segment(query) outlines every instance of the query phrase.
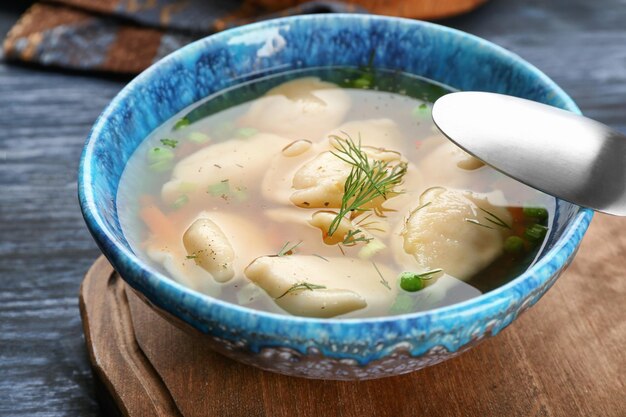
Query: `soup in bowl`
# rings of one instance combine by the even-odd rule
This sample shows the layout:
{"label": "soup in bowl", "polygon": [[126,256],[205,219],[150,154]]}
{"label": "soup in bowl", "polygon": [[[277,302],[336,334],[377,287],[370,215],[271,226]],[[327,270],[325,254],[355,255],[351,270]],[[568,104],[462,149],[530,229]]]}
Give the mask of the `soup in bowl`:
{"label": "soup in bowl", "polygon": [[545,292],[571,260],[591,219],[591,212],[529,188],[493,170],[447,141],[433,125],[429,111],[435,99],[453,90],[482,90],[510,94],[577,111],[575,104],[542,73],[515,56],[481,39],[436,25],[400,19],[359,15],[320,15],[279,19],[230,30],[191,44],[154,65],[129,84],[107,108],[94,127],[84,151],[79,177],[80,201],[89,229],[114,267],[127,282],[161,312],[205,334],[209,346],[239,361],[290,375],[330,379],[368,379],[409,372],[456,355],[501,330]]}

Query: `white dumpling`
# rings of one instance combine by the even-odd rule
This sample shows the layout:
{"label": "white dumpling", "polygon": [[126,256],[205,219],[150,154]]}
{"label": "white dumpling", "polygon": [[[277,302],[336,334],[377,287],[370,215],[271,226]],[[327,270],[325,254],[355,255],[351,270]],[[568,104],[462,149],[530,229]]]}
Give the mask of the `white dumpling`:
{"label": "white dumpling", "polygon": [[[201,236],[196,236],[185,244],[183,236],[172,237],[167,240],[151,240],[146,250],[152,260],[164,266],[174,279],[192,288],[207,294],[213,295],[220,290],[220,284],[225,278],[224,274],[216,278],[211,272],[211,267],[205,268],[197,261],[203,258],[195,256],[199,250],[201,255],[210,245],[211,241],[202,238],[202,233],[197,233]],[[263,230],[256,224],[239,215],[217,211],[203,211],[191,220],[187,229],[198,222],[210,222],[216,226],[211,226],[221,231],[220,239],[225,239],[223,245],[228,244],[232,249],[232,258],[228,251],[225,258],[216,257],[215,261],[229,264],[234,273],[234,279],[242,279],[243,271],[250,261],[273,250],[268,243]]]}
{"label": "white dumpling", "polygon": [[193,258],[197,264],[211,274],[214,279],[219,282],[225,282],[231,279],[235,275],[233,263],[235,256],[234,251],[228,239],[218,225],[209,218],[201,218],[194,221],[183,235],[183,242],[187,252],[188,256]]}
{"label": "white dumpling", "polygon": [[[293,191],[292,184],[294,175],[299,168],[308,161],[315,157],[318,153],[329,149],[328,143],[319,143],[306,146],[307,142],[299,140],[291,143],[273,156],[265,173],[261,186],[261,191],[265,199],[282,204],[291,204],[289,199]],[[298,152],[292,152],[297,148]]]}
{"label": "white dumpling", "polygon": [[[423,194],[420,200],[403,225],[401,233],[404,252],[412,256],[417,262],[417,266],[425,269],[442,268],[445,273],[460,279],[468,279],[489,265],[502,253],[504,238],[510,234],[511,216],[506,208],[494,205],[483,195],[438,187],[430,190]],[[508,226],[497,225],[501,221]],[[495,217],[486,212],[492,213]]]}
{"label": "white dumpling", "polygon": [[[300,167],[294,175],[292,185],[295,190],[290,197],[291,202],[300,208],[341,208],[345,182],[353,166],[339,158],[329,151],[321,153]],[[397,163],[401,162],[401,156],[398,152],[368,147],[360,148],[373,160],[379,160],[392,163]],[[371,202],[367,207],[380,207],[385,200],[381,197]]]}
{"label": "white dumpling", "polygon": [[248,111],[240,120],[240,125],[252,127],[264,132],[270,132],[293,139],[307,139],[311,141],[320,141],[325,133],[341,123],[351,105],[350,97],[343,89],[334,84],[323,81],[316,77],[306,77],[284,83],[270,90],[262,97],[254,102]]}
{"label": "white dumpling", "polygon": [[[314,256],[293,255],[284,257],[264,256],[256,259],[245,270],[246,276],[266,291],[275,301],[277,305],[294,315],[313,317],[332,317],[361,309],[360,315],[370,315],[385,314],[395,300],[397,289],[393,273],[387,266],[376,264],[381,275],[379,275],[373,263],[352,258],[340,257],[329,257],[325,259]],[[326,287],[310,290],[302,286],[295,290],[289,291],[295,285],[304,283]],[[387,285],[381,281],[384,277]]]}
{"label": "white dumpling", "polygon": [[424,156],[421,160],[420,165],[420,169],[424,177],[425,185],[430,186],[441,186],[458,187],[462,188],[476,180],[471,174],[479,168],[483,167],[484,163],[467,153],[443,136],[438,135],[425,140],[420,147],[419,153]]}
{"label": "white dumpling", "polygon": [[272,134],[259,133],[248,139],[233,139],[206,147],[183,159],[177,163],[173,170],[171,179],[163,185],[161,194],[164,201],[172,203],[183,194],[191,199],[197,196],[207,196],[208,188],[226,180],[230,183],[228,187],[241,189],[250,188],[267,167],[272,156],[277,153],[290,142],[286,139]]}
{"label": "white dumpling", "polygon": [[343,124],[327,134],[326,137],[337,136],[344,138],[348,135],[356,142],[360,139],[363,146],[375,147],[402,152],[406,146],[406,140],[395,122],[388,118],[382,118],[378,119],[371,119],[351,121]]}

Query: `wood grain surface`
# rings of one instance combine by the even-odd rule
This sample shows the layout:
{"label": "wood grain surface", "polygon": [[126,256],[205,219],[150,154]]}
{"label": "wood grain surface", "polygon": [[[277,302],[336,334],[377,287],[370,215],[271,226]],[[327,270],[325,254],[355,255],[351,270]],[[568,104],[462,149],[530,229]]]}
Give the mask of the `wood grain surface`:
{"label": "wood grain surface", "polygon": [[[76,196],[76,175],[81,148],[96,117],[127,80],[35,69],[0,63],[0,416],[99,416],[80,322],[77,293],[84,274],[99,252],[81,218]],[[571,94],[586,114],[626,133],[626,6],[622,0],[491,0],[471,14],[442,22],[493,41],[519,54],[544,71]],[[558,326],[546,334],[517,335],[521,341],[531,341],[548,346],[562,332],[586,322],[612,321],[615,326],[581,344],[576,354],[581,361],[593,353],[590,347],[601,353],[613,347],[604,344],[612,334],[623,331],[618,317],[592,307],[611,304],[610,292],[599,294],[587,290],[596,283],[609,287],[625,276],[598,275],[598,270],[591,269],[589,281],[581,282],[580,295],[588,306],[583,314],[556,290],[570,278],[567,273],[547,296],[563,298],[545,320],[568,318],[574,324]],[[570,362],[557,362],[554,355],[544,360],[533,357],[543,372],[534,378],[542,378],[533,395],[556,399],[569,398],[570,407],[583,406],[590,400],[587,394],[574,399],[569,395],[575,387],[566,386],[559,370],[582,379],[589,369],[573,367]],[[28,2],[0,2],[0,35],[4,34]],[[490,398],[506,398],[512,394],[500,389],[506,381],[496,379],[483,394]],[[458,411],[459,389],[441,394],[449,400],[450,415]],[[471,388],[478,371],[453,376],[458,387],[462,382]],[[417,393],[395,384],[400,396],[418,395],[429,387],[420,387]],[[512,350],[501,357],[482,359],[500,361],[511,355],[524,355],[525,351]],[[615,251],[608,241],[597,243],[597,251]],[[616,254],[609,262],[609,268],[620,268]],[[602,382],[587,379],[583,384],[586,389]],[[340,406],[354,397],[344,390]],[[490,407],[481,396],[473,407]],[[614,227],[617,235],[625,231],[622,223]],[[601,364],[604,368],[624,369],[613,364]],[[528,415],[537,414],[542,410],[529,410]],[[618,307],[623,309],[623,293]],[[532,378],[522,373],[518,378]],[[603,399],[615,391],[608,390]],[[327,395],[317,400],[328,401]]]}
{"label": "wood grain surface", "polygon": [[[573,264],[539,303],[500,334],[457,358],[407,375],[371,381],[349,382],[306,380],[274,374],[237,363],[208,349],[201,334],[176,327],[146,305],[118,276],[103,257],[98,260],[85,278],[81,291],[81,310],[91,360],[97,375],[110,394],[110,405],[116,405],[124,416],[285,416],[397,417],[402,416],[534,416],[548,417],[593,416],[620,417],[626,414],[626,352],[626,310],[622,307],[626,292],[626,268],[626,236],[619,231],[626,226],[626,219],[600,215],[594,222]],[[607,241],[616,242],[609,250],[598,251]]]}

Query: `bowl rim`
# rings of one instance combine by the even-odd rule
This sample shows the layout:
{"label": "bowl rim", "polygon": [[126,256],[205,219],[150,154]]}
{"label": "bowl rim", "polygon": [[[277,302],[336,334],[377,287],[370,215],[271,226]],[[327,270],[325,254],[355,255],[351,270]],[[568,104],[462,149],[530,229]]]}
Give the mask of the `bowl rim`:
{"label": "bowl rim", "polygon": [[[87,226],[102,251],[112,264],[123,263],[132,275],[122,278],[133,287],[144,286],[153,294],[174,293],[177,300],[200,302],[208,307],[230,310],[247,318],[258,318],[280,322],[351,326],[367,324],[381,324],[409,320],[418,320],[435,316],[442,317],[476,313],[502,301],[506,294],[536,278],[537,281],[517,295],[518,299],[526,298],[530,292],[549,279],[555,271],[563,267],[576,250],[593,216],[593,210],[581,207],[572,220],[566,226],[561,237],[556,241],[553,247],[528,269],[507,283],[491,291],[461,302],[423,311],[397,315],[357,318],[325,318],[303,317],[257,310],[218,299],[191,289],[166,276],[141,260],[114,235],[101,215],[94,194],[94,178],[91,173],[94,160],[94,147],[110,116],[116,113],[118,104],[138,93],[138,87],[161,77],[177,60],[198,50],[210,47],[211,43],[297,20],[334,20],[347,23],[356,20],[383,21],[389,23],[424,27],[431,31],[471,41],[486,49],[500,59],[507,60],[546,85],[550,90],[563,101],[565,110],[581,113],[574,102],[559,86],[540,70],[517,55],[480,37],[455,29],[428,22],[403,18],[363,14],[337,13],[333,14],[299,15],[262,21],[226,30],[195,41],[171,53],[146,69],[120,90],[96,120],[86,140],[81,157],[78,174],[78,191],[80,207]],[[143,294],[153,303],[162,305],[148,294]],[[146,278],[140,285],[135,278],[141,275]],[[561,256],[555,267],[552,262]]]}

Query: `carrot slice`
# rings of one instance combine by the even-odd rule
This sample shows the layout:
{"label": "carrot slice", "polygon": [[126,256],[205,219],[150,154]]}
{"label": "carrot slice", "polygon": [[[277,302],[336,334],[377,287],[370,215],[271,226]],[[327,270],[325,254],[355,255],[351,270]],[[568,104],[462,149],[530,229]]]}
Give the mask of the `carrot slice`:
{"label": "carrot slice", "polygon": [[140,211],[140,217],[149,229],[151,233],[161,238],[167,238],[174,237],[176,233],[176,229],[170,219],[155,205],[151,204],[143,207]]}

